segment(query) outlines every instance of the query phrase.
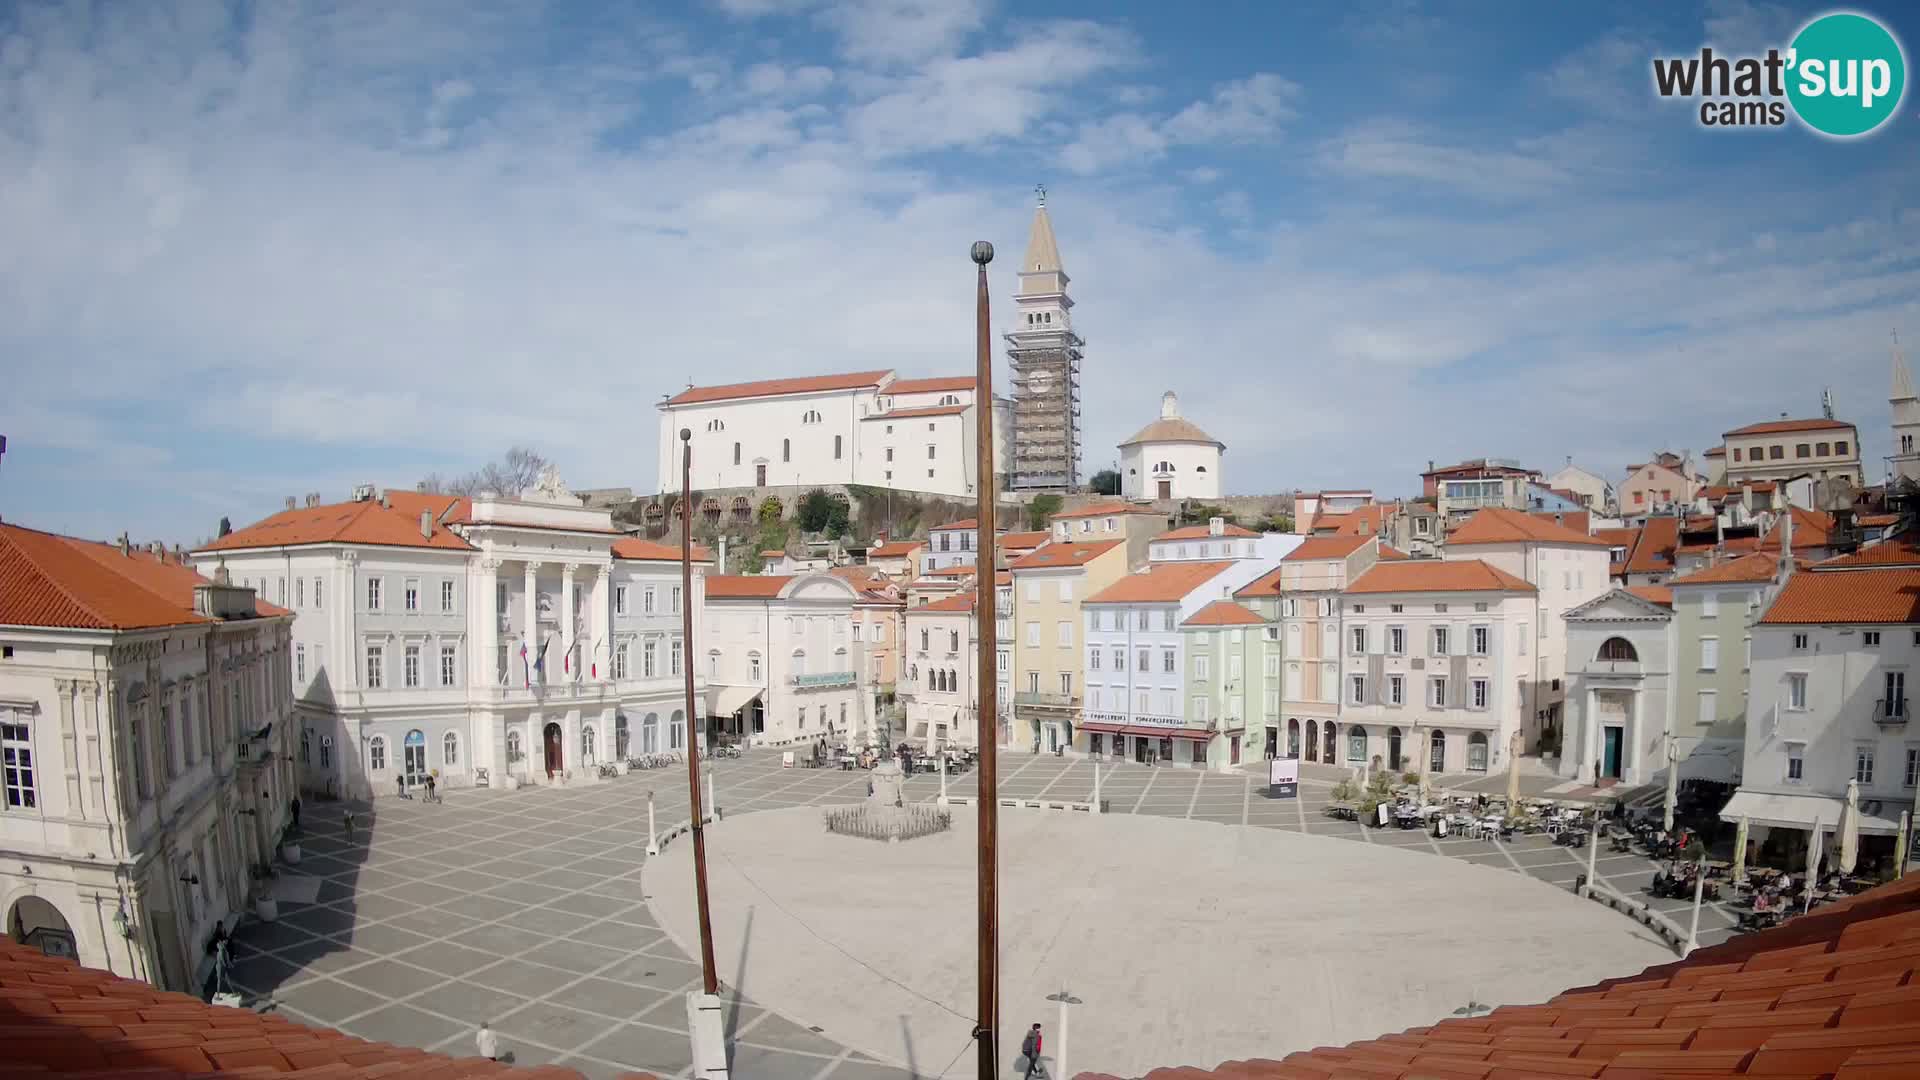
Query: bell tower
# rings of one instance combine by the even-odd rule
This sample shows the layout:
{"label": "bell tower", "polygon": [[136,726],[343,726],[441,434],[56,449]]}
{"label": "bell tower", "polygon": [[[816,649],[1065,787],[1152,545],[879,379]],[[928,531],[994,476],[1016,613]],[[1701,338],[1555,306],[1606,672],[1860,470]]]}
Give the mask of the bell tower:
{"label": "bell tower", "polygon": [[1920,397],[1916,397],[1910,373],[1895,331],[1892,350],[1890,404],[1892,435],[1892,452],[1888,457],[1890,480],[1920,485]]}
{"label": "bell tower", "polygon": [[1068,294],[1069,277],[1064,270],[1047,209],[1045,187],[1039,187],[1028,245],[1018,271],[1014,329],[1006,333],[1013,395],[1012,489],[1072,491],[1077,485],[1080,454],[1079,377],[1084,341],[1072,330],[1072,300]]}

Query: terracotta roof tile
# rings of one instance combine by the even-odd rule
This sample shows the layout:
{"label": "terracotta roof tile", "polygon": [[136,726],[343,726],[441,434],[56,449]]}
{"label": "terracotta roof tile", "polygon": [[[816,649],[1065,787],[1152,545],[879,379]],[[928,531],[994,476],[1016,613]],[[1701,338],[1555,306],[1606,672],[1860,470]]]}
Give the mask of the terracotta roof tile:
{"label": "terracotta roof tile", "polygon": [[1665,586],[1633,586],[1625,590],[1630,594],[1656,604],[1671,608],[1673,604],[1672,590]]}
{"label": "terracotta roof tile", "polygon": [[1673,578],[1668,584],[1676,586],[1741,583],[1762,584],[1773,580],[1779,569],[1780,561],[1777,555],[1754,553],[1737,557],[1707,568]]}
{"label": "terracotta roof tile", "polygon": [[1203,607],[1183,622],[1183,626],[1194,627],[1258,625],[1267,622],[1263,617],[1241,605],[1222,599],[1214,601]]}
{"label": "terracotta roof tile", "polygon": [[[1202,539],[1206,539],[1212,536],[1209,525],[1204,524],[1181,527],[1151,538],[1154,542]],[[1261,534],[1232,523],[1225,523],[1222,536],[1237,538],[1256,538]]]}
{"label": "terracotta roof tile", "polygon": [[[1796,550],[1828,546],[1836,523],[1832,516],[1824,512],[1808,510],[1795,506],[1786,510],[1793,522],[1791,543]],[[1761,551],[1781,551],[1783,537],[1782,520],[1777,520],[1758,545]]]}
{"label": "terracotta roof tile", "polygon": [[896,558],[909,556],[915,551],[924,546],[925,541],[913,540],[893,541],[879,545],[869,550],[867,554],[867,558]]}
{"label": "terracotta roof tile", "polygon": [[1296,562],[1345,558],[1367,543],[1372,537],[1354,535],[1342,535],[1323,537],[1312,537],[1305,540],[1283,558],[1282,562]]}
{"label": "terracotta roof tile", "polygon": [[1487,508],[1472,514],[1448,539],[1448,545],[1525,542],[1593,546],[1612,546],[1601,539],[1556,523],[1551,518],[1500,508]]}
{"label": "terracotta roof tile", "polygon": [[1590,512],[1585,510],[1577,511],[1532,511],[1531,516],[1553,524],[1557,524],[1583,535],[1590,535]]}
{"label": "terracotta roof tile", "polygon": [[1382,544],[1377,555],[1381,561],[1395,561],[1410,560],[1412,556],[1392,546]]}
{"label": "terracotta roof tile", "polygon": [[1856,426],[1847,422],[1822,418],[1792,420],[1791,419],[1763,422],[1749,425],[1725,432],[1725,436],[1767,434],[1803,431],[1852,429]]}
{"label": "terracotta roof tile", "polygon": [[965,518],[930,527],[928,531],[969,530],[977,530],[979,526],[977,518]]}
{"label": "terracotta roof tile", "polygon": [[1350,594],[1421,592],[1536,592],[1531,584],[1481,560],[1429,560],[1390,561],[1377,563],[1348,585],[1345,591]]}
{"label": "terracotta roof tile", "polygon": [[1665,573],[1674,570],[1674,554],[1677,547],[1680,528],[1679,519],[1669,516],[1649,517],[1640,529],[1638,538],[1628,556],[1625,566],[1626,573]]}
{"label": "terracotta roof tile", "polygon": [[1833,557],[1816,565],[1821,569],[1886,566],[1920,566],[1920,528],[1885,539],[1878,543],[1866,546],[1850,554]]}
{"label": "terracotta roof tile", "polygon": [[972,376],[957,376],[955,377],[935,377],[911,379],[896,379],[885,387],[883,392],[889,395],[898,395],[960,391],[972,391],[977,387],[976,379]]}
{"label": "terracotta roof tile", "polygon": [[1231,561],[1153,562],[1145,571],[1127,575],[1086,599],[1083,603],[1173,603],[1185,597],[1214,577],[1234,565]]}
{"label": "terracotta roof tile", "polygon": [[690,405],[717,401],[878,387],[891,373],[889,369],[818,376],[767,380],[705,387],[692,387],[662,402],[662,406]]}
{"label": "terracotta roof tile", "polygon": [[1051,534],[1045,530],[1014,532],[1003,533],[996,539],[996,543],[1001,550],[1023,550],[1036,548],[1048,542]]}
{"label": "terracotta roof tile", "polygon": [[1810,570],[1793,575],[1759,620],[1760,624],[1781,625],[1838,624],[1895,624],[1920,622],[1920,568],[1894,567],[1879,569]]}
{"label": "terracotta roof tile", "polygon": [[971,405],[947,405],[945,406],[928,406],[897,409],[887,412],[874,414],[861,418],[863,421],[898,420],[940,416],[960,415],[970,411]]}
{"label": "terracotta roof tile", "polygon": [[[192,569],[166,556],[135,548],[123,555],[117,546],[92,542],[0,523],[0,625],[124,630],[220,621],[194,612],[194,587],[210,582]],[[255,612],[261,616],[284,615],[286,610],[256,599]]]}
{"label": "terracotta roof tile", "polygon": [[1120,546],[1123,542],[1118,540],[1060,543],[1049,543],[1009,563],[1010,570],[1051,568],[1082,565],[1112,549]]}
{"label": "terracotta roof tile", "polygon": [[441,519],[436,512],[431,536],[421,535],[420,511],[434,512],[435,503],[413,493],[390,493],[391,509],[375,499],[285,510],[219,538],[197,551],[208,552],[330,543],[472,551],[470,543],[444,526],[446,520],[464,520],[471,513],[469,503],[457,519]]}
{"label": "terracotta roof tile", "polygon": [[710,575],[705,578],[706,598],[710,600],[745,599],[769,599],[777,596],[786,585],[794,580],[794,575]]}
{"label": "terracotta roof tile", "polygon": [[[614,559],[636,561],[666,561],[679,562],[681,549],[677,543],[671,544],[661,543],[638,537],[627,537],[614,542],[610,548]],[[713,553],[706,548],[696,544],[691,547],[691,558],[696,562],[713,562]]]}
{"label": "terracotta roof tile", "polygon": [[1160,514],[1153,507],[1131,503],[1119,500],[1106,500],[1059,512],[1052,515],[1050,520],[1056,521],[1109,515],[1134,514]]}
{"label": "terracotta roof tile", "polygon": [[972,612],[977,597],[974,593],[969,592],[946,597],[906,610],[909,615],[919,612]]}

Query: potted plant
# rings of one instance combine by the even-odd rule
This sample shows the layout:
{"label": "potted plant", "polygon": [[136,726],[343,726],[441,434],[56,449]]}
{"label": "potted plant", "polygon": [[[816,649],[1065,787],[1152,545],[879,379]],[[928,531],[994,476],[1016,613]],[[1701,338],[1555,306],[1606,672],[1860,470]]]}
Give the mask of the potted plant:
{"label": "potted plant", "polygon": [[509,791],[515,791],[519,787],[521,782],[517,774],[508,772],[503,779],[503,789]]}
{"label": "potted plant", "polygon": [[284,862],[291,866],[296,866],[300,864],[302,857],[302,851],[300,843],[293,836],[290,826],[283,834],[279,847],[280,856]]}
{"label": "potted plant", "polygon": [[278,913],[277,901],[271,893],[272,870],[263,866],[255,866],[252,871],[254,882],[254,914],[260,921],[269,923],[277,921]]}

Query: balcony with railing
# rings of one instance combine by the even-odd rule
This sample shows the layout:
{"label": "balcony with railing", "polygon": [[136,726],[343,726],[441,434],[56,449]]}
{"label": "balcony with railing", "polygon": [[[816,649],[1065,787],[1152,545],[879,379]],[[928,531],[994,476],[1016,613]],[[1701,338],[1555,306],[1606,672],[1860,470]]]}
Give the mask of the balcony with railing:
{"label": "balcony with railing", "polygon": [[1899,727],[1905,725],[1910,715],[1910,708],[1907,697],[1890,698],[1875,701],[1874,710],[1874,722],[1881,727]]}
{"label": "balcony with railing", "polygon": [[857,681],[857,673],[850,671],[831,672],[795,674],[790,677],[791,684],[795,690],[820,690],[853,687]]}

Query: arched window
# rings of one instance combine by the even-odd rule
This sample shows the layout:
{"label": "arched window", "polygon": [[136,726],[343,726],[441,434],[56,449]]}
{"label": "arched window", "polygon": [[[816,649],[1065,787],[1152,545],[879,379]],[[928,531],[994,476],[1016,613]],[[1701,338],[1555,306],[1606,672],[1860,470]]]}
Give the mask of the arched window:
{"label": "arched window", "polygon": [[1467,765],[1468,771],[1488,771],[1488,741],[1485,733],[1476,731],[1470,734],[1468,744]]}
{"label": "arched window", "polygon": [[908,678],[910,682],[918,682],[918,671],[917,664],[911,665]]}
{"label": "arched window", "polygon": [[658,716],[654,713],[648,713],[643,719],[641,729],[641,745],[643,753],[655,753],[660,749],[658,731]]}
{"label": "arched window", "polygon": [[1160,461],[1155,463],[1151,471],[1156,475],[1164,475],[1174,472],[1174,468],[1170,462],[1166,461]]}
{"label": "arched window", "polygon": [[792,673],[796,676],[803,676],[807,673],[806,668],[806,657],[804,649],[794,649],[792,656]]}
{"label": "arched window", "polygon": [[957,630],[950,630],[950,651],[958,651],[960,647],[960,636]]}
{"label": "arched window", "polygon": [[506,749],[506,759],[509,765],[523,760],[524,756],[521,735],[518,729],[511,729],[507,732],[505,741]]}
{"label": "arched window", "polygon": [[592,725],[587,725],[582,727],[582,758],[584,763],[591,764],[596,760],[596,733]]}
{"label": "arched window", "polygon": [[723,421],[717,418],[710,421],[706,428],[710,432],[721,432],[725,430],[725,425]]}
{"label": "arched window", "polygon": [[756,650],[748,653],[750,681],[757,682],[761,679],[761,654]]}
{"label": "arched window", "polygon": [[1354,762],[1364,761],[1367,756],[1367,733],[1365,727],[1358,725],[1350,726],[1347,733],[1348,746],[1347,760]]}
{"label": "arched window", "polygon": [[791,458],[791,439],[782,439],[782,462],[790,462]]}
{"label": "arched window", "polygon": [[615,756],[617,760],[624,759],[628,756],[628,750],[630,738],[629,721],[625,714],[621,713],[615,716]]}
{"label": "arched window", "polygon": [[679,750],[686,745],[684,715],[682,711],[676,710],[671,715],[669,723],[669,736],[671,749]]}
{"label": "arched window", "polygon": [[952,406],[961,404],[958,395],[948,394],[942,397],[938,403],[942,406]]}
{"label": "arched window", "polygon": [[1300,723],[1297,718],[1289,718],[1287,728],[1288,756],[1297,758],[1300,754]]}
{"label": "arched window", "polygon": [[459,759],[459,741],[457,733],[449,731],[443,735],[443,765],[450,766],[458,765]]}
{"label": "arched window", "polygon": [[301,733],[301,760],[303,764],[309,762],[311,757],[311,729],[303,729]]}
{"label": "arched window", "polygon": [[387,746],[384,737],[376,735],[370,739],[368,746],[369,760],[369,767],[371,772],[384,772],[387,767]]}
{"label": "arched window", "polygon": [[843,437],[839,435],[834,435],[834,448],[833,455],[835,460],[840,460],[842,457],[843,441]]}
{"label": "arched window", "polygon": [[1598,659],[1604,661],[1619,661],[1638,662],[1637,650],[1632,643],[1621,637],[1615,636],[1604,641],[1599,650]]}
{"label": "arched window", "polygon": [[920,647],[922,651],[930,649],[930,630],[923,627],[921,631],[921,640]]}
{"label": "arched window", "polygon": [[956,670],[951,668],[947,670],[947,685],[950,692],[957,691],[958,683]]}
{"label": "arched window", "polygon": [[1428,772],[1437,774],[1445,771],[1446,755],[1446,737],[1444,731],[1435,730],[1430,734]]}
{"label": "arched window", "polygon": [[807,410],[803,415],[802,424],[816,424],[822,422],[822,414],[816,410]]}
{"label": "arched window", "polygon": [[736,441],[733,445],[733,459],[732,463],[737,466],[741,464],[742,454],[742,444]]}

